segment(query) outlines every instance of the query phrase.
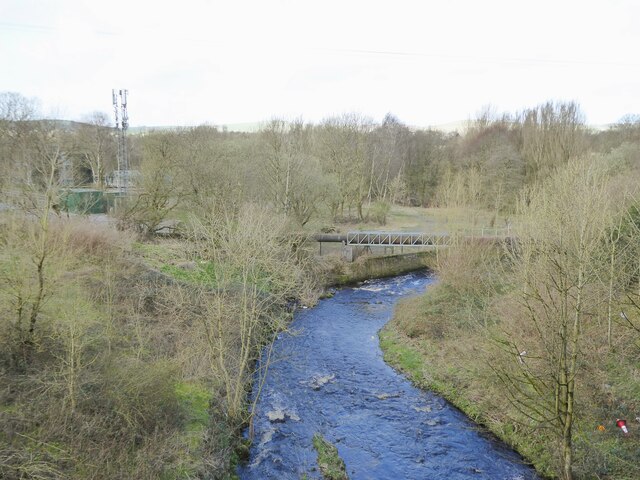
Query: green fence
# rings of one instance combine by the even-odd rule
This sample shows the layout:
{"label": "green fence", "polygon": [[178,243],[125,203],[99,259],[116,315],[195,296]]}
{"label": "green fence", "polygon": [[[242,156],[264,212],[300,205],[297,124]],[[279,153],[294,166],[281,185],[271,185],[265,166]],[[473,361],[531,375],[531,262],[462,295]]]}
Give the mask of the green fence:
{"label": "green fence", "polygon": [[64,210],[70,213],[83,214],[95,214],[106,213],[110,204],[103,191],[94,189],[82,188],[76,188],[65,191],[62,197],[62,203]]}

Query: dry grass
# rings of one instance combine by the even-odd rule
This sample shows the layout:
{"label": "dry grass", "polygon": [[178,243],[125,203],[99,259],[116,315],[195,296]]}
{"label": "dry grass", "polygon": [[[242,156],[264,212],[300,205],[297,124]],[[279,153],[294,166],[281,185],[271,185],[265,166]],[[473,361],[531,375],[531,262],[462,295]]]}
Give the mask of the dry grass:
{"label": "dry grass", "polygon": [[131,232],[123,231],[118,231],[113,225],[106,223],[99,223],[89,222],[85,219],[79,218],[73,218],[58,225],[58,228],[65,228],[68,232],[68,240],[69,247],[73,250],[75,255],[99,258],[109,254],[113,249],[126,251],[130,249],[135,237]]}
{"label": "dry grass", "polygon": [[[135,478],[146,479],[169,478],[192,478],[204,469],[205,457],[220,454],[203,444],[209,414],[196,416],[203,428],[195,438],[190,432],[195,405],[178,391],[187,370],[177,350],[189,346],[184,325],[174,313],[172,291],[148,274],[148,270],[132,264],[127,252],[132,238],[103,225],[95,225],[79,219],[62,219],[52,223],[50,243],[56,245],[56,255],[46,272],[45,281],[51,283],[32,338],[37,348],[24,369],[18,372],[13,368],[9,348],[0,353],[0,478],[12,479],[35,478]],[[3,237],[14,257],[1,257],[3,274],[27,276],[28,272],[9,270],[22,250],[11,243],[23,238],[17,234]],[[3,345],[18,341],[10,333],[10,323],[1,323],[0,336]],[[4,319],[10,319],[13,314],[9,297],[1,296],[0,307]]]}
{"label": "dry grass", "polygon": [[[350,222],[333,224],[332,228],[339,232],[358,231],[382,231],[421,232],[447,235],[501,235],[506,234],[511,218],[494,212],[480,209],[458,208],[433,208],[409,207],[394,205],[387,216],[386,224],[382,225],[372,220],[365,222]],[[327,221],[316,220],[309,228],[314,231],[318,231],[322,228],[328,228]]]}
{"label": "dry grass", "polygon": [[[489,256],[485,247],[471,246],[450,253],[441,262],[440,282],[424,296],[401,302],[392,321],[381,335],[381,343],[388,361],[405,372],[416,383],[441,393],[473,418],[478,420],[515,447],[543,473],[553,475],[560,470],[560,462],[555,438],[545,426],[524,417],[505,394],[505,385],[499,382],[494,370],[514,358],[507,358],[495,339],[503,336],[505,331],[518,331],[527,350],[536,351],[530,339],[534,338],[533,326],[525,322],[520,302],[496,277],[497,272],[507,281],[509,272],[486,260]],[[578,478],[638,478],[640,465],[634,460],[640,451],[640,437],[633,435],[624,439],[613,422],[617,417],[635,418],[640,410],[640,377],[638,366],[640,343],[636,332],[616,324],[617,334],[612,350],[607,349],[601,323],[585,330],[583,340],[583,359],[579,372],[576,403],[578,410],[575,427],[575,471]],[[640,313],[621,305],[635,323]],[[595,429],[600,423],[607,428],[603,433]]]}

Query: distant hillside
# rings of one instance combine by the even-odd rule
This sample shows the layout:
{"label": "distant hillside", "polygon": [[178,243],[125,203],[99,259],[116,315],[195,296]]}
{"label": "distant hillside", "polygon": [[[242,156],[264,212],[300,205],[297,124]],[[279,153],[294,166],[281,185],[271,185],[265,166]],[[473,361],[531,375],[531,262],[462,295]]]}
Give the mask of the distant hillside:
{"label": "distant hillside", "polygon": [[[225,129],[228,131],[233,132],[250,133],[259,131],[263,123],[264,122],[249,122],[245,123],[228,124],[216,125],[211,125],[221,130]],[[186,128],[190,128],[190,126],[138,126],[134,127],[130,127],[128,131],[133,134],[145,133],[151,131],[178,130]]]}
{"label": "distant hillside", "polygon": [[[242,123],[212,125],[221,130],[225,129],[230,132],[251,133],[259,131],[265,122],[246,122]],[[428,126],[408,126],[413,130],[426,130],[428,129],[437,130],[449,133],[455,131],[462,133],[466,130],[468,121],[460,121]],[[142,126],[130,127],[128,131],[133,134],[138,134],[153,131],[178,130],[190,127],[186,126],[174,126],[167,125],[163,126]]]}
{"label": "distant hillside", "polygon": [[431,125],[426,127],[422,126],[412,127],[418,130],[424,130],[428,129],[441,131],[446,133],[457,132],[463,134],[467,130],[468,126],[468,120],[460,120],[441,124]]}
{"label": "distant hillside", "polygon": [[[410,125],[409,128],[413,130],[438,130],[446,133],[457,132],[463,135],[468,128],[469,119],[425,126],[417,125]],[[226,130],[230,132],[251,133],[259,131],[265,122],[246,122],[242,123],[211,125],[221,130]],[[157,131],[178,130],[193,127],[189,126],[162,125],[164,126],[136,126],[128,128],[128,132],[135,135],[152,131]],[[83,122],[77,122],[65,120],[51,120],[68,129],[81,124]],[[598,125],[588,125],[589,128],[596,131],[603,131],[608,129],[613,125],[609,124],[602,124]]]}

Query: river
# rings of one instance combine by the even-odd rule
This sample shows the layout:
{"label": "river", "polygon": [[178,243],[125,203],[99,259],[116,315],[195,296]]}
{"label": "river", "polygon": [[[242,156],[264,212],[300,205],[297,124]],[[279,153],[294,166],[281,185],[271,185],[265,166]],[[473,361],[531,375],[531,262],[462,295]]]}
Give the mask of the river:
{"label": "river", "polygon": [[336,446],[352,480],[365,479],[399,480],[424,479],[504,479],[521,480],[538,478],[516,453],[488,435],[440,397],[418,389],[384,362],[376,333],[392,316],[394,306],[399,299],[424,292],[435,279],[424,273],[413,273],[394,278],[368,281],[356,287],[338,290],[332,298],[322,300],[313,308],[297,311],[288,333],[281,334],[274,344],[269,370],[260,396],[254,421],[254,438],[248,462],[239,467],[238,474],[244,480],[323,478],[317,468],[317,456],[312,444],[312,437],[317,431]]}

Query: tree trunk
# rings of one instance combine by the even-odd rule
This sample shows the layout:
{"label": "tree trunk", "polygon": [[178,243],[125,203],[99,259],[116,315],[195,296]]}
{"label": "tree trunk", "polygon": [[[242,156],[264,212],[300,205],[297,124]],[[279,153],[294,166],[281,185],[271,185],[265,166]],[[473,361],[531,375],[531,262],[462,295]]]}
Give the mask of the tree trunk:
{"label": "tree trunk", "polygon": [[571,430],[570,426],[568,430],[568,436],[565,427],[565,434],[563,438],[563,480],[573,480],[572,471],[572,451]]}

